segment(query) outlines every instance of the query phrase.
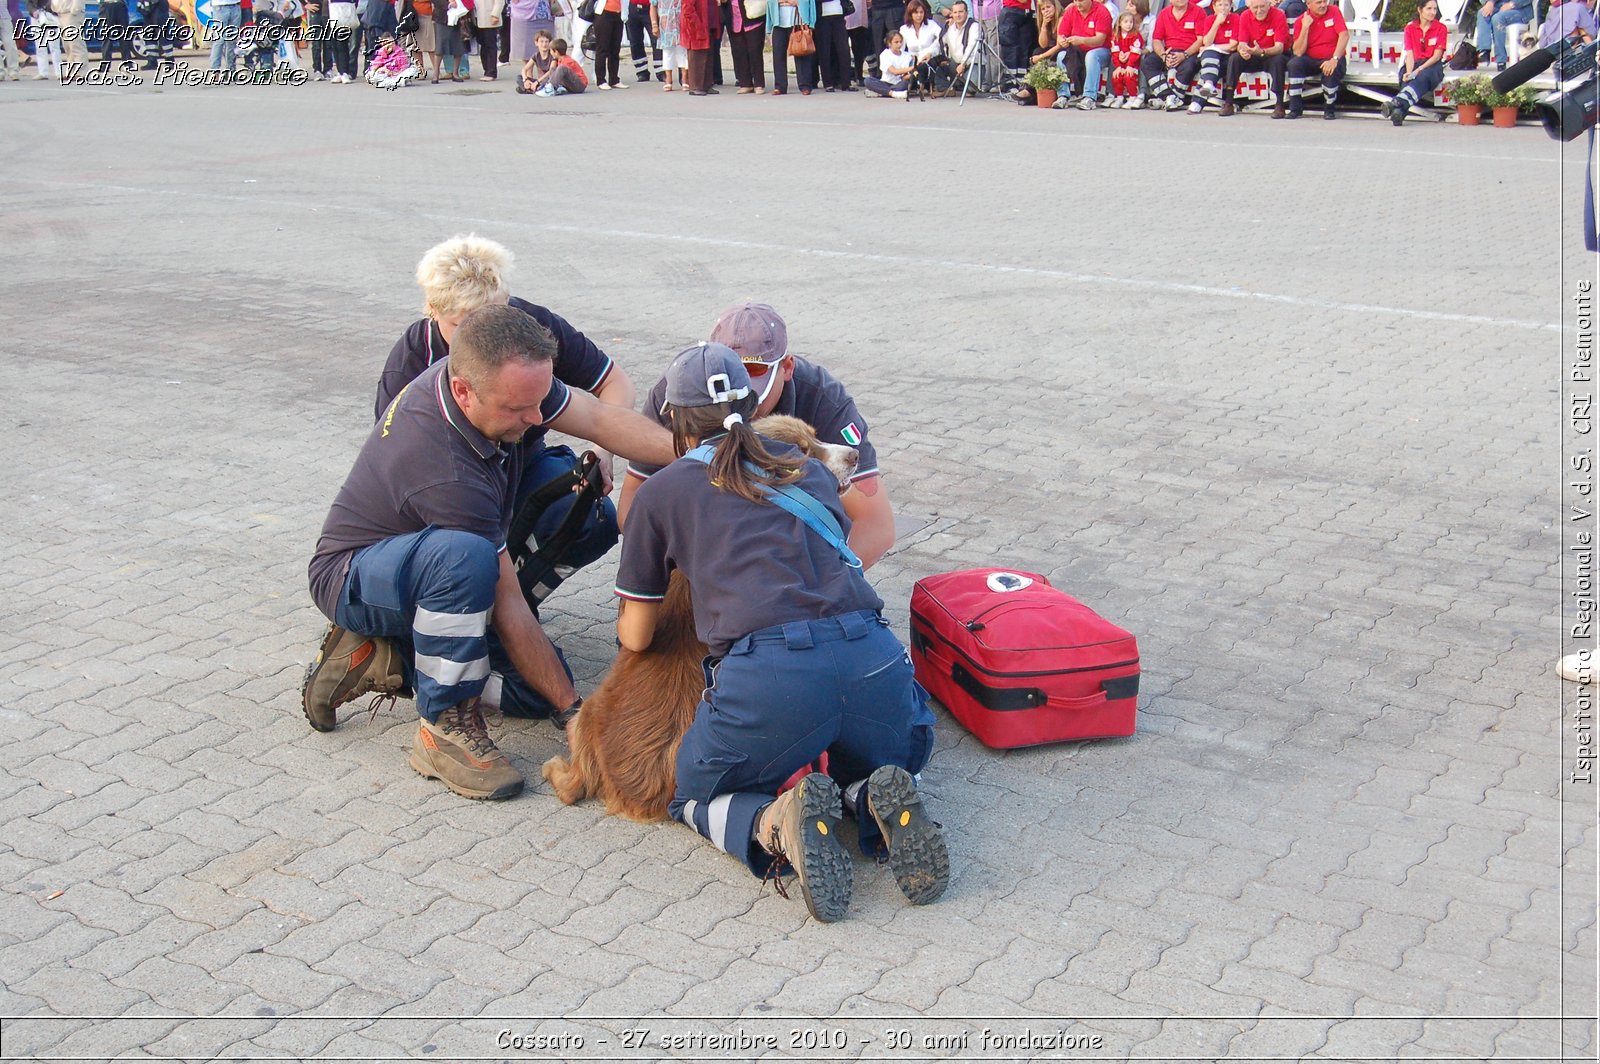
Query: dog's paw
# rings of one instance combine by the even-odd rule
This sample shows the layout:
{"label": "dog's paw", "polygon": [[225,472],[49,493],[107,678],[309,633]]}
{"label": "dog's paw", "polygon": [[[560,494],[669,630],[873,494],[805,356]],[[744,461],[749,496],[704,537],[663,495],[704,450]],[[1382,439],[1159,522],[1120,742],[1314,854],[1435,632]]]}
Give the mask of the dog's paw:
{"label": "dog's paw", "polygon": [[572,805],[586,798],[586,787],[580,774],[567,759],[558,756],[551,758],[544,763],[541,769],[541,775],[552,787],[557,797],[565,804]]}

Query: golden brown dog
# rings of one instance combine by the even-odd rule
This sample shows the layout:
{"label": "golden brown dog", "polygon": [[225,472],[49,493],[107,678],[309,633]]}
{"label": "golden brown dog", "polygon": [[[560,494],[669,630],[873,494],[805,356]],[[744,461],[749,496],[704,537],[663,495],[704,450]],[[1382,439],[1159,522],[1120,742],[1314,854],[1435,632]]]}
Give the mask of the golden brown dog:
{"label": "golden brown dog", "polygon": [[[550,758],[541,770],[562,802],[570,805],[591,796],[605,801],[606,813],[644,822],[665,820],[675,787],[675,760],[682,737],[692,722],[704,685],[702,662],[708,651],[695,632],[690,587],[681,574],[674,571],[660,611],[652,643],[643,653],[620,649],[612,667],[568,729],[569,758]],[[821,460],[846,488],[859,460],[854,448],[820,442],[809,424],[789,416],[768,416],[752,426],[764,436],[797,446],[807,455]]]}

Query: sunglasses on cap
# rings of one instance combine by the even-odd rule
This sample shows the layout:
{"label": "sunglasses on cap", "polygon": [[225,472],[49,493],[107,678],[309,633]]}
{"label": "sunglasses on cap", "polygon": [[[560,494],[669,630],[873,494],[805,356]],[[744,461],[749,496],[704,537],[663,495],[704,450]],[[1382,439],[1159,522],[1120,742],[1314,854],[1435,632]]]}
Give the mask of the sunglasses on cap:
{"label": "sunglasses on cap", "polygon": [[741,361],[749,377],[753,380],[759,380],[763,378],[780,364],[785,356],[782,356],[770,363],[759,360],[746,358]]}

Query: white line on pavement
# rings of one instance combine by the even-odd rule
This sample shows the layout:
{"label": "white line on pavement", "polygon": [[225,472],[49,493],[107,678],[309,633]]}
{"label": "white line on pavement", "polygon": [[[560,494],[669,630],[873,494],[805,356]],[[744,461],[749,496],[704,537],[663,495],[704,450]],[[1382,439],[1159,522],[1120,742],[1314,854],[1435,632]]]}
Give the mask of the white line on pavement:
{"label": "white line on pavement", "polygon": [[[1367,315],[1379,314],[1416,320],[1559,332],[1559,323],[1330,300],[1231,287],[1208,286],[1161,279],[1083,273],[1039,267],[985,263],[951,259],[939,260],[917,255],[889,255],[851,250],[818,248],[722,238],[547,223],[534,223],[418,212],[416,216],[449,224],[479,225],[491,229],[515,229],[627,240],[639,240],[756,251],[923,268],[936,267],[969,272],[1034,276],[1090,286],[1120,286],[1160,292],[1249,301]],[[141,196],[162,195],[261,205],[264,197],[185,189],[151,188],[83,182],[22,179],[16,183],[100,191],[124,192]],[[318,209],[391,218],[392,212],[377,208],[323,202]],[[292,209],[304,204],[281,200],[279,205]]]}

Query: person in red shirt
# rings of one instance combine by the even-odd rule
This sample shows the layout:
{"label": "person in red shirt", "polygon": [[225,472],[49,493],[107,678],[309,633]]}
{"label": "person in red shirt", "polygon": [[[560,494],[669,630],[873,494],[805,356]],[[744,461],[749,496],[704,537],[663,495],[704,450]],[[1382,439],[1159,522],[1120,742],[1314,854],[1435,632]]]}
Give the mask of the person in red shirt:
{"label": "person in red shirt", "polygon": [[1268,0],[1248,0],[1247,10],[1239,15],[1235,28],[1237,46],[1228,60],[1221,88],[1222,102],[1219,114],[1225,118],[1237,112],[1233,101],[1238,83],[1245,73],[1266,73],[1275,99],[1274,119],[1286,118],[1284,94],[1289,35],[1286,14]]}
{"label": "person in red shirt", "polygon": [[1303,96],[1307,81],[1320,76],[1324,97],[1324,119],[1336,119],[1335,103],[1346,68],[1345,53],[1349,32],[1341,11],[1326,0],[1307,0],[1306,12],[1297,20],[1293,44],[1293,55],[1287,66],[1287,93],[1289,101],[1287,119],[1298,119],[1303,113]]}
{"label": "person in red shirt", "polygon": [[1397,127],[1401,125],[1410,109],[1436,90],[1443,80],[1445,51],[1448,43],[1448,30],[1438,19],[1438,6],[1435,0],[1422,0],[1417,6],[1418,18],[1405,27],[1402,67],[1399,76],[1401,90],[1392,100],[1384,103],[1380,111]]}
{"label": "person in red shirt", "polygon": [[1099,0],[1076,0],[1068,6],[1059,23],[1057,63],[1067,72],[1069,91],[1059,96],[1055,107],[1065,107],[1073,95],[1078,97],[1076,106],[1081,110],[1096,110],[1103,71],[1109,63],[1110,54],[1111,14]]}
{"label": "person in red shirt", "polygon": [[1107,106],[1113,108],[1121,108],[1125,103],[1131,106],[1134,99],[1138,98],[1139,64],[1144,48],[1143,38],[1139,28],[1139,20],[1134,12],[1125,10],[1119,16],[1111,44],[1112,69],[1110,81],[1110,99]]}
{"label": "person in red shirt", "polygon": [[1189,114],[1200,114],[1206,100],[1216,99],[1219,95],[1218,81],[1232,55],[1237,49],[1238,28],[1246,15],[1232,11],[1231,0],[1214,0],[1211,21],[1202,43],[1199,83],[1189,107]]}
{"label": "person in red shirt", "polygon": [[1159,12],[1152,33],[1152,47],[1141,59],[1140,69],[1145,85],[1148,104],[1152,109],[1182,110],[1199,68],[1199,54],[1210,20],[1209,12],[1186,0],[1175,0]]}

